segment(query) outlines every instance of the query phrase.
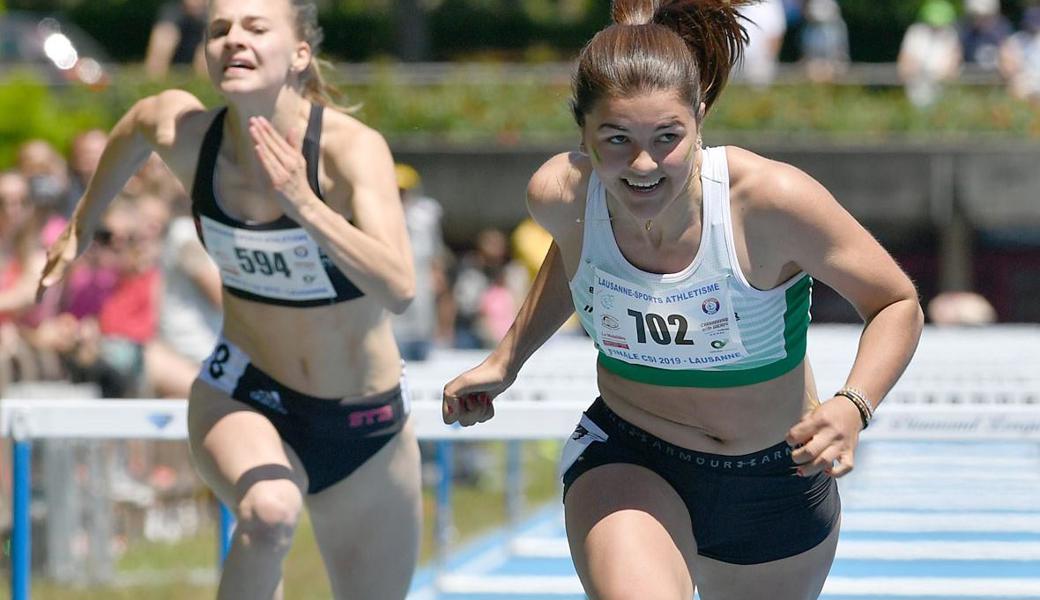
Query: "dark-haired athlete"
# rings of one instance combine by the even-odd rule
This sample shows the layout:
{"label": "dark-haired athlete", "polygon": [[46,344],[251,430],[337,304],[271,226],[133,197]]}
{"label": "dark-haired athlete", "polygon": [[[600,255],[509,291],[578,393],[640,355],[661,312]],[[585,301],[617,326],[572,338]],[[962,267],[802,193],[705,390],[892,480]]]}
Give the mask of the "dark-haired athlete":
{"label": "dark-haired athlete", "polygon": [[[841,512],[835,479],[851,471],[859,433],[910,360],[922,328],[922,315],[914,286],[885,251],[815,180],[798,170],[735,147],[703,148],[699,138],[705,115],[720,94],[746,40],[734,0],[618,1],[613,5],[614,24],[599,32],[582,52],[574,83],[573,110],[582,135],[584,152],[556,155],[533,176],[528,189],[529,212],[554,236],[554,244],[509,334],[481,365],[450,382],[444,390],[444,421],[472,425],[494,415],[490,400],[510,385],[525,361],[575,310],[599,349],[598,380],[601,397],[585,412],[562,457],[566,520],[572,556],[585,590],[594,599],[637,598],[689,600],[696,584],[704,599],[803,600],[818,597],[835,554]],[[820,405],[805,353],[812,279],[823,280],[849,300],[867,322],[846,387]]]}
{"label": "dark-haired athlete", "polygon": [[239,517],[234,539],[217,594],[226,599],[267,599],[280,596],[281,567],[304,503],[308,507],[335,597],[381,600],[405,597],[418,554],[420,507],[419,454],[408,416],[408,399],[401,385],[402,366],[387,314],[402,311],[414,295],[414,273],[390,153],[381,135],[330,106],[315,57],[321,35],[313,3],[302,0],[211,0],[207,22],[206,53],[209,72],[228,107],[209,111],[185,91],[168,91],[140,101],[115,126],[96,172],[69,226],[50,252],[40,287],[53,286],[92,239],[101,212],[154,149],[190,191],[199,235],[220,269],[224,287],[224,335],[193,385],[189,405],[190,448],[200,475]]}

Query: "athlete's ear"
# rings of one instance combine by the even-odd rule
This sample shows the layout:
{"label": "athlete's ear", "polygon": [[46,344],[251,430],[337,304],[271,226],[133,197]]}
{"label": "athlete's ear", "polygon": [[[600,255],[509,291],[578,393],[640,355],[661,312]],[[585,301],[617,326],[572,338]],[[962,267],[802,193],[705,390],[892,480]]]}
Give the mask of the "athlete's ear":
{"label": "athlete's ear", "polygon": [[313,59],[312,50],[308,42],[302,41],[298,43],[293,55],[292,66],[292,71],[297,74],[303,74],[310,66]]}

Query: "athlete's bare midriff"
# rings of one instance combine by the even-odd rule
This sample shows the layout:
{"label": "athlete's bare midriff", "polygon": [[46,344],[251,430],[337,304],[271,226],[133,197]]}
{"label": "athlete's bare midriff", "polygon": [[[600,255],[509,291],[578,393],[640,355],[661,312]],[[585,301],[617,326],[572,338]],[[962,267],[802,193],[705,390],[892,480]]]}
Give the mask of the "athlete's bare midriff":
{"label": "athlete's bare midriff", "polygon": [[385,309],[374,300],[366,297],[324,307],[292,308],[263,304],[235,297],[224,293],[224,336],[250,356],[253,364],[281,383],[302,393],[323,398],[357,398],[393,388],[400,380],[400,359]]}
{"label": "athlete's bare midriff", "polygon": [[789,429],[799,421],[804,413],[818,405],[815,383],[807,361],[803,361],[798,367],[777,378],[757,384],[730,388],[685,388],[649,385],[625,379],[600,367],[598,371],[599,390],[606,404],[623,419],[675,445],[698,451],[726,455],[743,455],[775,445],[784,439]]}

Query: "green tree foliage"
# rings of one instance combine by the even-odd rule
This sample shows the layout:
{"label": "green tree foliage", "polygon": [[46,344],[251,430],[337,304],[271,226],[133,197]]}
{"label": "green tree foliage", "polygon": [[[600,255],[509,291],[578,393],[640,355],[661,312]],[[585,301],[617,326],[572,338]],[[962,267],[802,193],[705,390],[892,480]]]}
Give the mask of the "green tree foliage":
{"label": "green tree foliage", "polygon": [[0,169],[5,168],[13,163],[17,146],[28,139],[43,138],[64,149],[76,134],[91,127],[108,126],[112,123],[110,116],[92,99],[93,95],[85,90],[70,89],[62,93],[57,93],[45,86],[30,74],[17,73],[0,81]]}
{"label": "green tree foliage", "polygon": [[[445,60],[483,56],[516,59],[535,57],[564,58],[572,55],[600,28],[609,21],[610,0],[420,0],[429,24],[432,43],[430,59]],[[64,13],[99,40],[116,60],[140,60],[144,54],[151,25],[160,7],[166,0],[6,0],[9,8]],[[318,0],[327,36],[325,51],[333,58],[357,61],[396,54],[398,41],[395,35],[394,4],[391,0]],[[853,61],[888,62],[895,60],[903,33],[914,19],[923,0],[839,0],[849,30]],[[1001,0],[1002,9],[1013,21],[1017,19],[1028,0]],[[796,59],[798,24],[794,23],[789,31],[785,58]]]}

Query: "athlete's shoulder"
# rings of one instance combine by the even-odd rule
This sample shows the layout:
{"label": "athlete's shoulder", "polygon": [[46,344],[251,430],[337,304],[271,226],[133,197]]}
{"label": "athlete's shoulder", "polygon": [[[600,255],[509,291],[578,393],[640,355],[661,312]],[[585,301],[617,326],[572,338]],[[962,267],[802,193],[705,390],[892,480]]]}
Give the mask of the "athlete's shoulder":
{"label": "athlete's shoulder", "polygon": [[572,223],[581,218],[584,212],[586,190],[592,170],[591,162],[586,155],[576,152],[568,152],[555,155],[548,160],[534,173],[529,182],[527,190],[527,203],[530,214],[543,227],[552,232],[562,223]]}
{"label": "athlete's shoulder", "polygon": [[338,144],[342,144],[362,152],[374,145],[379,146],[386,146],[386,141],[380,132],[353,116],[332,108],[326,107],[324,111],[322,133],[323,138]]}
{"label": "athlete's shoulder", "polygon": [[754,213],[771,213],[775,214],[796,213],[804,208],[806,204],[819,201],[819,194],[823,189],[821,185],[803,171],[787,163],[769,159],[748,150],[733,146],[727,146],[726,153],[729,174],[731,202],[739,206],[743,212]]}
{"label": "athlete's shoulder", "polygon": [[170,89],[142,99],[135,106],[136,116],[146,135],[152,138],[154,143],[161,147],[173,147],[179,139],[194,139],[199,130],[204,130],[212,119],[216,110],[207,110],[200,100],[192,94],[184,90]]}
{"label": "athlete's shoulder", "polygon": [[591,163],[586,155],[576,152],[566,152],[555,155],[545,162],[532,176],[529,182],[527,192],[528,203],[533,206],[544,207],[571,205],[583,200],[592,168]]}
{"label": "athlete's shoulder", "polygon": [[351,171],[364,165],[370,165],[372,160],[392,160],[388,143],[380,132],[347,113],[327,107],[324,111],[322,130],[321,147],[325,158],[342,170]]}

